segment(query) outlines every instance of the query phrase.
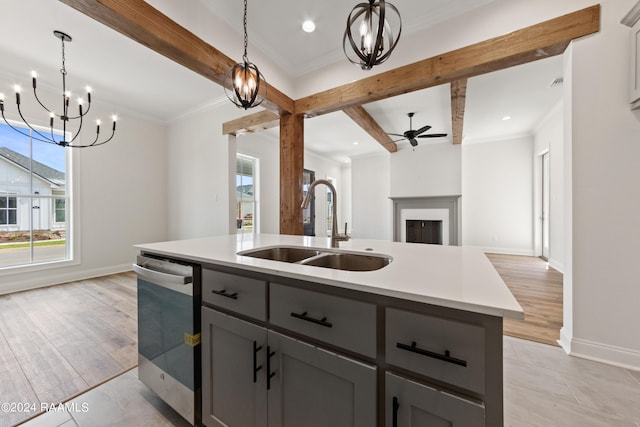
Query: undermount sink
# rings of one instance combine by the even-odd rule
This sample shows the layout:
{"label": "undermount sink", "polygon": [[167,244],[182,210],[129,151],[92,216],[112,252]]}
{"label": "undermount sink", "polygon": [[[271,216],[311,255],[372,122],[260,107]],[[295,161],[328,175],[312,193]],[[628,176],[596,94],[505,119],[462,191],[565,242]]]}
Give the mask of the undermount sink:
{"label": "undermount sink", "polygon": [[310,248],[290,247],[282,246],[284,247],[275,247],[239,252],[238,255],[284,262],[295,263],[320,254],[321,252],[318,250]]}
{"label": "undermount sink", "polygon": [[374,255],[364,255],[349,253],[328,253],[315,257],[302,261],[301,264],[335,269],[353,271],[372,271],[380,269],[388,265],[391,261],[390,257]]}
{"label": "undermount sink", "polygon": [[387,256],[374,254],[362,254],[332,250],[323,250],[312,248],[284,246],[275,246],[277,247],[261,248],[239,252],[238,255],[277,261],[327,268],[351,271],[372,271],[380,269],[388,265],[393,259]]}

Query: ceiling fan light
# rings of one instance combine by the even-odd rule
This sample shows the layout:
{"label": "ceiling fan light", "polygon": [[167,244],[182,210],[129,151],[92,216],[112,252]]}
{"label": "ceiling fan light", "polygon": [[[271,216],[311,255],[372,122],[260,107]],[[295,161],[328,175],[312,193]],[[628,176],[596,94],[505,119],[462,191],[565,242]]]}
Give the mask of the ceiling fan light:
{"label": "ceiling fan light", "polygon": [[[369,2],[356,5],[348,16],[346,29],[343,38],[343,50],[348,60],[366,70],[382,63],[387,60],[397,44],[401,34],[402,26],[400,14],[395,6],[382,0],[369,0]],[[354,34],[359,36],[356,41]]]}

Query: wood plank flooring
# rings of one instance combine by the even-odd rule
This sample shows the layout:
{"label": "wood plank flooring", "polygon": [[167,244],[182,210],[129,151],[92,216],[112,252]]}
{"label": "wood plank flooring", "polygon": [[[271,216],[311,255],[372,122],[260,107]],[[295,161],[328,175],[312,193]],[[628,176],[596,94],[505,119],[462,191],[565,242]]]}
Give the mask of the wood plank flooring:
{"label": "wood plank flooring", "polygon": [[539,258],[535,257],[494,254],[486,254],[525,312],[525,320],[505,319],[503,327],[505,335],[557,346],[557,342],[563,322],[563,275],[557,271],[547,266],[546,262]]}
{"label": "wood plank flooring", "polygon": [[12,402],[33,405],[37,412],[28,411],[0,412],[0,427],[11,426],[35,415],[43,405],[63,402],[137,366],[137,303],[136,276],[131,272],[103,277],[0,296],[0,394],[2,402]]}

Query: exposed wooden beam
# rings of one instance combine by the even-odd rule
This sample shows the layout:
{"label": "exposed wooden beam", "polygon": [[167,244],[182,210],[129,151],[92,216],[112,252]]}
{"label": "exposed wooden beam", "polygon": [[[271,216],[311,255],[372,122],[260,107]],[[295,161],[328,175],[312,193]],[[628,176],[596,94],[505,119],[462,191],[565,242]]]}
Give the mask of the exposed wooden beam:
{"label": "exposed wooden beam", "polygon": [[283,114],[280,119],[280,234],[303,235],[302,213],[301,204],[303,200],[303,181],[304,163],[303,159],[304,151],[304,115]]}
{"label": "exposed wooden beam", "polygon": [[464,117],[465,109],[466,97],[467,79],[456,80],[451,82],[451,111],[453,140],[453,144],[461,144],[462,142]]}
{"label": "exposed wooden beam", "polygon": [[279,126],[280,122],[280,117],[279,115],[268,110],[262,111],[245,116],[223,123],[222,129],[223,135],[231,134],[235,135],[243,133],[251,133]]}
{"label": "exposed wooden beam", "polygon": [[397,146],[367,111],[361,106],[353,106],[344,109],[343,111],[363,129],[388,151],[393,153],[397,151]]}
{"label": "exposed wooden beam", "polygon": [[[59,0],[124,35],[224,87],[224,78],[226,73],[236,62],[224,54],[166,16],[143,0]],[[267,109],[277,113],[294,112],[294,101],[274,87],[267,85],[266,99],[261,105]]]}
{"label": "exposed wooden beam", "polygon": [[514,66],[563,53],[571,40],[598,32],[600,27],[600,6],[596,5],[575,12],[469,46],[372,76],[300,99],[295,101],[295,113],[311,116],[319,115],[418,90]]}

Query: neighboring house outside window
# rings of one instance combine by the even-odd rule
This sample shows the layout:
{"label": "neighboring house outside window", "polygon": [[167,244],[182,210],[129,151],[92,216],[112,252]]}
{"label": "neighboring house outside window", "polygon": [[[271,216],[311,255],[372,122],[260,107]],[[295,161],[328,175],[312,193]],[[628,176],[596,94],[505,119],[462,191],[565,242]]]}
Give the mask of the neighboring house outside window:
{"label": "neighboring house outside window", "polygon": [[258,168],[258,159],[237,153],[236,164],[236,202],[237,208],[236,223],[238,233],[255,233],[258,229],[258,176],[257,172]]}
{"label": "neighboring house outside window", "polygon": [[[67,190],[67,153],[63,147],[38,141],[16,132],[4,124],[0,124],[0,268],[19,266],[69,259],[67,244],[69,237],[68,215],[69,197]],[[25,133],[31,132],[28,128],[22,128]]]}
{"label": "neighboring house outside window", "polygon": [[17,197],[4,193],[5,194],[0,193],[0,226],[5,225],[17,225]]}

